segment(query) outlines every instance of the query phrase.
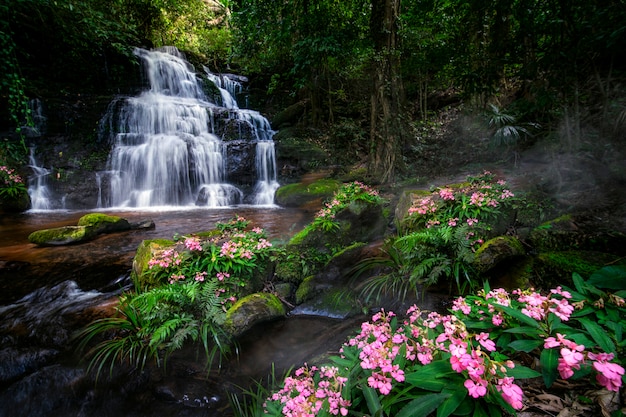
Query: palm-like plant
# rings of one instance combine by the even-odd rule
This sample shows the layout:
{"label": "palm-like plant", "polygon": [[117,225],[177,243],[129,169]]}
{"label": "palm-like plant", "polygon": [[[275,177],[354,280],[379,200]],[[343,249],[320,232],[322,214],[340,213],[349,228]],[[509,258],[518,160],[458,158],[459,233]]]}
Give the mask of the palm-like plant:
{"label": "palm-like plant", "polygon": [[495,130],[492,137],[493,144],[497,146],[514,144],[524,137],[532,135],[529,128],[537,128],[538,124],[534,123],[516,124],[517,120],[515,116],[505,112],[497,106],[493,104],[489,104],[488,119],[488,127]]}

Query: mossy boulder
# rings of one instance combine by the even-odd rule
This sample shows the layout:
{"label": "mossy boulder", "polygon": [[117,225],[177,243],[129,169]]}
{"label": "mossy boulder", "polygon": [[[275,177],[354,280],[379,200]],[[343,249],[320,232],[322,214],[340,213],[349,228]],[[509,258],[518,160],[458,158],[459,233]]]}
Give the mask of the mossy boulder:
{"label": "mossy boulder", "polygon": [[106,233],[110,233],[129,230],[131,229],[131,224],[125,219],[115,216],[108,215],[100,213],[91,213],[85,215],[80,218],[77,224],[79,226],[91,227],[97,234]]}
{"label": "mossy boulder", "polygon": [[66,226],[62,227],[40,230],[31,233],[28,238],[29,241],[40,246],[57,246],[75,244],[87,241],[94,238],[98,235],[93,228],[89,226]]}
{"label": "mossy boulder", "polygon": [[131,278],[136,288],[147,289],[162,284],[153,274],[147,273],[149,270],[148,262],[159,252],[171,247],[176,243],[172,240],[164,239],[155,239],[153,240],[144,240],[139,245],[132,263]]}
{"label": "mossy boulder", "polygon": [[253,293],[239,300],[227,311],[224,325],[224,329],[230,334],[234,336],[239,336],[251,328],[258,323],[275,319],[285,316],[286,311],[284,306],[278,297],[270,293]]}
{"label": "mossy boulder", "polygon": [[478,271],[483,272],[491,270],[505,261],[524,256],[526,252],[521,242],[512,236],[498,236],[487,241],[478,249],[474,255],[474,265]]}
{"label": "mossy boulder", "polygon": [[317,201],[321,204],[322,200],[332,197],[334,193],[338,190],[341,185],[339,181],[331,179],[319,179],[310,183],[299,183],[289,184],[278,188],[275,194],[275,202],[279,205],[287,207],[300,207],[313,202]]}
{"label": "mossy boulder", "polygon": [[298,305],[311,298],[315,295],[315,277],[311,275],[302,280],[296,291],[295,296],[295,304]]}
{"label": "mossy boulder", "polygon": [[396,205],[395,214],[395,218],[401,229],[406,229],[405,219],[408,215],[408,211],[411,206],[417,201],[429,196],[433,193],[431,191],[422,189],[404,189],[400,194],[398,201]]}
{"label": "mossy boulder", "polygon": [[586,279],[594,272],[609,264],[618,264],[625,261],[619,256],[603,252],[575,250],[569,250],[567,251],[561,251],[545,252],[537,255],[534,260],[533,273],[533,279],[537,286],[544,288],[550,288],[559,285],[564,285],[573,286],[572,273],[576,272]]}
{"label": "mossy boulder", "polygon": [[573,250],[579,250],[603,252],[626,255],[626,236],[622,233],[611,230],[607,231],[598,229],[595,225],[588,225],[585,219],[570,215],[564,215],[544,223],[535,228],[529,233],[528,240],[529,244],[538,252],[553,252]]}

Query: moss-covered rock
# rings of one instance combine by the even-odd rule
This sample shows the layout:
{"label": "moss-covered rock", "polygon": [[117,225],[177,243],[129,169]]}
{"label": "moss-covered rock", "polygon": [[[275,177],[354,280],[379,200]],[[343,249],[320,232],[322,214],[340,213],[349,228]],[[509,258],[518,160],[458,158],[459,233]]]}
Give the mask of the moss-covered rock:
{"label": "moss-covered rock", "polygon": [[535,257],[533,269],[533,280],[540,288],[551,288],[558,285],[572,285],[572,274],[576,272],[586,279],[594,272],[607,265],[619,263],[624,260],[616,255],[601,252],[573,250],[563,251],[546,252],[539,254]]}
{"label": "moss-covered rock", "polygon": [[474,265],[478,271],[483,272],[488,271],[502,263],[504,261],[508,261],[514,258],[524,256],[526,252],[521,242],[512,236],[498,236],[487,241],[477,250],[474,256]]}
{"label": "moss-covered rock", "polygon": [[300,182],[302,183],[289,184],[278,188],[275,195],[275,200],[278,205],[289,207],[299,207],[311,202],[316,201],[320,202],[325,199],[332,197],[334,193],[338,190],[341,185],[339,181],[331,179],[319,179],[313,182],[309,183]]}
{"label": "moss-covered rock", "polygon": [[597,251],[624,255],[626,252],[626,236],[622,233],[616,232],[611,230],[607,231],[599,230],[594,227],[587,226],[584,219],[579,219],[571,215],[564,215],[544,223],[534,229],[529,233],[528,240],[529,244],[538,252],[553,252],[575,250]]}
{"label": "moss-covered rock", "polygon": [[97,234],[93,228],[89,226],[66,226],[57,228],[47,229],[32,232],[27,239],[32,243],[42,246],[57,246],[74,244],[90,240],[97,236]]}
{"label": "moss-covered rock", "polygon": [[100,213],[89,213],[80,218],[77,224],[79,226],[91,227],[97,233],[109,233],[130,230],[132,225],[125,219],[115,216],[108,215]]}
{"label": "moss-covered rock", "polygon": [[136,288],[148,289],[161,284],[153,274],[148,273],[149,269],[148,262],[153,258],[156,253],[174,245],[176,243],[172,240],[164,239],[156,239],[152,240],[143,240],[138,247],[132,263],[131,278]]}
{"label": "moss-covered rock", "polygon": [[272,294],[268,293],[254,293],[240,299],[227,311],[224,325],[224,329],[230,334],[237,337],[258,323],[282,317],[286,314],[285,308],[279,298]]}
{"label": "moss-covered rock", "polygon": [[408,216],[408,211],[414,202],[429,196],[433,193],[431,191],[422,189],[406,189],[401,192],[398,201],[396,205],[395,213],[395,217],[396,221],[401,229],[406,229],[405,220],[406,216]]}
{"label": "moss-covered rock", "polygon": [[315,289],[314,276],[309,276],[302,280],[302,281],[298,287],[295,294],[295,304],[298,305],[311,298],[315,295]]}

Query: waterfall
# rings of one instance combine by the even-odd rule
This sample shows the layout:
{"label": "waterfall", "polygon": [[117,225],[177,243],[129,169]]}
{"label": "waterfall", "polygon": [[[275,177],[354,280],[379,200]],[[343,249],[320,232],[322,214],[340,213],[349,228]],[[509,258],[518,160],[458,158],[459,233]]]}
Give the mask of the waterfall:
{"label": "waterfall", "polygon": [[31,146],[29,157],[29,168],[32,168],[33,173],[28,179],[28,192],[31,202],[31,210],[49,210],[53,208],[50,196],[50,190],[48,184],[48,178],[51,173],[50,170],[40,166],[36,160],[35,155],[35,148]]}
{"label": "waterfall", "polygon": [[[234,96],[242,91],[242,84],[232,77],[213,74],[205,68],[204,79],[212,82],[219,92],[219,97],[210,97],[210,92],[203,91],[201,75],[196,74],[180,52],[172,47],[156,50],[136,49],[134,53],[140,58],[146,75],[147,89],[135,97],[127,97],[113,103],[101,123],[112,145],[106,171],[99,173],[98,178],[102,186],[98,200],[100,207],[117,207],[196,206],[219,207],[248,203],[268,205],[273,203],[274,192],[277,188],[273,132],[267,119],[254,110],[240,109]],[[250,153],[256,167],[256,184],[250,179],[251,171],[244,174],[235,166]],[[230,156],[230,147],[238,151],[237,159]],[[253,190],[249,196],[243,191],[246,187]]]}

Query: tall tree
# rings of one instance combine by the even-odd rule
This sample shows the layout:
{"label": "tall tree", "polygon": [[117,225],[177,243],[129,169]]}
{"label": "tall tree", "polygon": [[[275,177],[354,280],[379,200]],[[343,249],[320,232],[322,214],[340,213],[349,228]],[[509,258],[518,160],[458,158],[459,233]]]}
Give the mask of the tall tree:
{"label": "tall tree", "polygon": [[404,89],[400,72],[398,24],[399,22],[400,0],[372,0],[372,6],[370,20],[370,31],[374,49],[372,64],[372,88],[371,97],[369,173],[383,183],[393,182],[397,168],[399,147],[403,144],[403,137],[405,133]]}

